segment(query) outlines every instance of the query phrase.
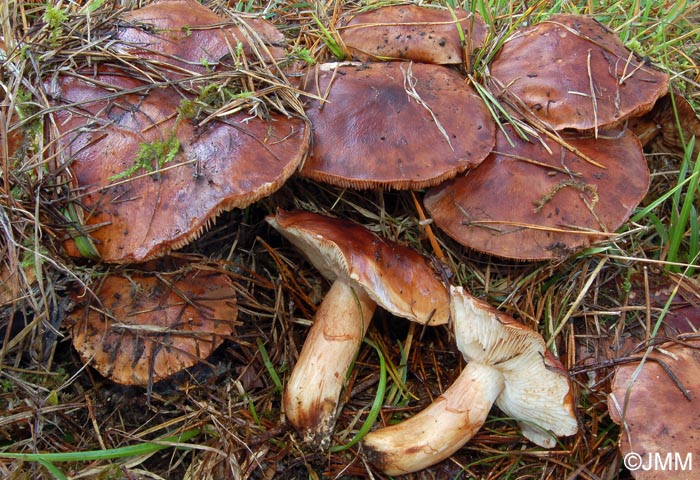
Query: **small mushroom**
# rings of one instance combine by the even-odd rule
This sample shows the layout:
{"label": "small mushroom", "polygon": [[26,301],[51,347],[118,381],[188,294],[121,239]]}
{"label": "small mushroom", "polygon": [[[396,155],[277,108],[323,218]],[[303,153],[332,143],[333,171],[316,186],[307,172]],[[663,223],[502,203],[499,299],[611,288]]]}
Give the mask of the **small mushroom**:
{"label": "small mushroom", "polygon": [[398,424],[378,429],[366,435],[363,441],[364,448],[369,460],[385,474],[398,475],[418,471],[447,458],[470,440],[483,424],[494,401],[503,412],[519,421],[525,436],[540,446],[551,448],[555,444],[554,435],[571,435],[577,432],[578,426],[573,410],[573,399],[570,382],[562,366],[545,347],[545,342],[539,334],[465,293],[461,287],[451,287],[451,315],[459,349],[468,363],[453,384],[428,407],[410,419]]}
{"label": "small mushroom", "polygon": [[539,260],[563,258],[598,241],[612,236],[646,194],[649,183],[649,171],[640,143],[631,132],[602,132],[597,140],[591,135],[563,135],[561,144],[551,139],[525,141],[508,125],[498,132],[494,150],[484,162],[466,175],[447,182],[428,191],[424,202],[436,225],[457,241],[476,250],[498,256],[523,260]]}
{"label": "small mushroom", "polygon": [[148,385],[168,377],[205,359],[227,338],[234,334],[237,316],[236,292],[229,278],[222,274],[193,268],[183,273],[164,273],[132,272],[109,275],[99,280],[86,301],[70,315],[73,344],[84,362],[90,364],[104,376],[118,383],[130,385]]}
{"label": "small mushroom", "polygon": [[480,163],[493,147],[495,124],[482,100],[458,73],[444,66],[399,62],[362,64],[357,63],[323,64],[310,71],[304,91],[317,97],[309,101],[305,110],[312,124],[313,136],[312,149],[299,174],[318,181],[351,188],[387,188],[402,189],[421,188],[434,185]]}
{"label": "small mushroom", "polygon": [[357,224],[308,212],[289,212],[279,209],[276,215],[268,216],[267,221],[302,252],[321,274],[334,283],[316,312],[313,324],[285,389],[284,398],[285,413],[288,419],[302,434],[305,440],[324,448],[328,446],[336,417],[340,393],[344,385],[347,371],[356,355],[377,304],[395,315],[423,324],[434,325],[447,323],[449,313],[448,291],[427,259],[410,248],[383,239]]}
{"label": "small mushroom", "polygon": [[370,61],[410,60],[418,62],[438,64],[461,64],[464,60],[465,49],[467,54],[483,45],[487,32],[486,26],[482,18],[476,14],[459,9],[451,11],[444,9],[430,8],[417,5],[389,5],[355,15],[340,30],[342,40],[355,59],[365,62]]}
{"label": "small mushroom", "polygon": [[517,106],[524,106],[529,112],[555,130],[571,129],[584,130],[596,130],[614,127],[630,117],[637,116],[649,111],[657,100],[668,91],[669,77],[651,66],[627,49],[615,34],[592,18],[579,15],[559,14],[537,24],[520,29],[507,39],[488,68],[496,83],[492,89],[497,96],[505,95]]}

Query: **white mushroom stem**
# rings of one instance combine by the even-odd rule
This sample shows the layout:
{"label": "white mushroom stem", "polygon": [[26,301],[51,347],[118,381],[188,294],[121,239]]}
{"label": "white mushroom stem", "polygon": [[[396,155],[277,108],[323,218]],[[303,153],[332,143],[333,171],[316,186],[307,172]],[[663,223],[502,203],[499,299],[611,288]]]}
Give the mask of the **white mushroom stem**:
{"label": "white mushroom stem", "polygon": [[504,387],[504,378],[497,369],[483,364],[472,362],[467,365],[453,384],[427,408],[411,418],[398,424],[370,432],[363,441],[364,447],[370,461],[387,475],[399,475],[418,471],[444,460],[460,448],[471,439],[484,423],[494,402]]}
{"label": "white mushroom stem", "polygon": [[302,434],[305,441],[310,441],[324,449],[328,447],[336,418],[340,394],[345,385],[347,372],[358,351],[376,307],[376,303],[369,297],[361,287],[353,287],[351,282],[338,278],[333,284],[316,312],[313,324],[307,336],[296,364],[292,372],[284,393],[284,405],[287,418]]}

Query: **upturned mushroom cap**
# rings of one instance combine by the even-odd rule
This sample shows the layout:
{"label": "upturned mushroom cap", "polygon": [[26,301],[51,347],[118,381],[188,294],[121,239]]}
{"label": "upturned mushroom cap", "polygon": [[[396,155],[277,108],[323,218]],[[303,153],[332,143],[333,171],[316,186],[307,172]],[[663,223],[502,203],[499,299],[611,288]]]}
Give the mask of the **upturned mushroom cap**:
{"label": "upturned mushroom cap", "polygon": [[179,275],[160,274],[161,279],[154,275],[131,273],[127,275],[113,274],[102,279],[94,291],[98,299],[89,301],[71,315],[73,344],[84,362],[90,364],[103,375],[118,383],[132,385],[144,385],[161,380],[206,358],[227,338],[234,334],[237,315],[236,292],[227,276],[216,273],[193,270],[187,274]]}
{"label": "upturned mushroom cap", "polygon": [[[535,260],[563,258],[609,236],[624,223],[647,192],[649,181],[648,166],[639,142],[631,132],[611,132],[606,139],[602,133],[597,140],[590,136],[562,137],[578,153],[573,153],[550,139],[543,139],[549,151],[536,138],[529,142],[523,141],[511,127],[506,126],[507,136],[499,130],[493,153],[477,168],[460,177],[428,191],[424,199],[426,208],[439,228],[464,245],[483,252],[503,257],[525,260]],[[599,162],[604,168],[590,164],[584,157]]]}
{"label": "upturned mushroom cap", "polygon": [[458,348],[468,362],[472,361],[495,367],[503,376],[505,387],[495,403],[501,410],[518,421],[526,437],[538,445],[549,448],[555,446],[556,440],[553,436],[566,436],[575,434],[578,428],[570,382],[566,371],[556,358],[547,350],[544,340],[539,334],[498,311],[489,305],[466,294],[461,287],[451,287],[451,312]]}
{"label": "upturned mushroom cap", "polygon": [[394,314],[420,323],[432,325],[446,324],[449,317],[449,299],[447,290],[427,258],[412,249],[384,239],[364,228],[347,220],[336,219],[315,213],[299,211],[293,212],[278,210],[276,214],[267,217],[267,221],[301,251],[324,277],[332,281],[340,277],[363,289],[373,301],[386,310]]}
{"label": "upturned mushroom cap", "polygon": [[[463,10],[454,10],[454,18],[451,12],[445,9],[428,8],[416,5],[393,5],[379,8],[353,16],[344,27],[340,28],[341,38],[355,59],[362,61],[410,60],[420,62],[438,64],[459,64],[463,62],[465,49],[469,51],[482,47],[487,33],[485,22],[480,16]],[[466,45],[462,45],[460,31],[464,36]]]}
{"label": "upturned mushroom cap", "polygon": [[480,163],[493,147],[495,125],[484,103],[460,75],[446,67],[434,65],[390,62],[366,64],[352,63],[319,65],[308,74],[305,91],[324,100],[310,99],[305,110],[313,128],[313,148],[300,173],[315,180],[349,188],[374,188],[383,187],[399,189],[421,188],[434,185]]}
{"label": "upturned mushroom cap", "polygon": [[142,59],[156,60],[167,66],[181,69],[187,72],[205,73],[227,57],[234,57],[238,55],[237,49],[240,44],[248,61],[256,60],[254,48],[262,59],[281,59],[285,56],[284,47],[286,42],[283,34],[267,21],[256,18],[238,16],[234,20],[221,17],[195,0],[162,0],[125,13],[117,25],[116,41],[115,48]]}
{"label": "upturned mushroom cap", "polygon": [[81,77],[62,75],[48,87],[60,109],[53,114],[60,136],[58,140],[61,159],[70,168],[78,189],[77,194],[85,209],[89,232],[103,261],[117,263],[139,262],[163,255],[186,244],[200,234],[222,211],[244,207],[274,192],[293,174],[305,155],[310,134],[304,121],[271,112],[267,121],[243,112],[226,115],[200,127],[178,114],[179,99],[190,97],[172,87],[154,88],[122,71],[101,66],[95,75],[85,74]]}
{"label": "upturned mushroom cap", "polygon": [[585,130],[611,127],[632,116],[640,115],[651,109],[657,99],[668,91],[669,76],[653,68],[627,49],[616,35],[591,17],[560,14],[538,24],[516,31],[505,43],[489,67],[491,75],[498,81],[497,93],[518,98],[537,117],[556,130],[569,128]]}
{"label": "upturned mushroom cap", "polygon": [[[640,462],[628,466],[654,465],[653,455],[660,453],[665,458],[666,453],[680,455],[680,461],[685,461],[688,451],[695,455],[700,427],[700,399],[697,394],[700,390],[700,341],[696,338],[685,338],[682,344],[664,344],[661,351],[652,352],[638,373],[639,362],[630,363],[617,367],[608,399],[608,407],[611,419],[621,426],[620,449],[624,456],[633,453],[639,455],[631,459]],[[639,468],[631,473],[637,480],[669,480],[679,478],[679,471],[672,469],[649,469]],[[674,380],[659,362],[663,362],[669,371],[675,376]],[[637,355],[640,362],[643,355]]]}

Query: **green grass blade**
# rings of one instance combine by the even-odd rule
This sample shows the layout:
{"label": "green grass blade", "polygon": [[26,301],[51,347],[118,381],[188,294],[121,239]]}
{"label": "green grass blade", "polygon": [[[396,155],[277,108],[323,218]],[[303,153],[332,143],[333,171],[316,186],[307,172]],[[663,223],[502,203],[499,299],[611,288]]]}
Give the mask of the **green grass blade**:
{"label": "green grass blade", "polygon": [[[692,174],[687,178],[691,180],[688,186],[678,214],[672,220],[670,227],[669,242],[669,246],[667,258],[669,262],[677,262],[689,259],[682,255],[681,249],[686,232],[688,227],[690,215],[694,208],[693,203],[695,199],[698,182],[700,175],[700,154],[695,160]],[[695,138],[692,137],[686,148],[686,154],[684,160],[684,166],[687,165],[695,143]],[[680,271],[678,266],[668,267],[675,271]],[[674,198],[674,207],[677,207],[675,197]],[[680,194],[677,201],[680,202]],[[680,190],[675,193],[680,193]]]}
{"label": "green grass blade", "polygon": [[641,209],[629,219],[632,222],[639,222],[642,218],[646,217],[649,213],[656,209],[660,205],[674,195],[676,191],[683,188],[687,184],[696,179],[692,175],[676,185],[676,186],[659,197],[651,203],[645,207]]}
{"label": "green grass blade", "polygon": [[19,453],[0,452],[0,458],[17,459],[40,462],[41,464],[56,462],[75,462],[105,460],[137,456],[156,452],[163,449],[172,447],[171,443],[179,443],[186,442],[200,433],[200,429],[191,429],[180,434],[162,438],[152,441],[145,441],[139,444],[130,446],[104,450],[97,450],[77,452],[57,453],[35,453],[31,454]]}
{"label": "green grass blade", "polygon": [[363,424],[355,436],[348,443],[331,447],[330,450],[333,454],[350,448],[359,442],[369,432],[376,421],[384,401],[387,379],[387,370],[384,357],[380,349],[375,343],[368,339],[364,339],[364,342],[374,348],[379,358],[380,364],[380,375],[376,394],[368,415]]}
{"label": "green grass blade", "polygon": [[38,460],[38,463],[42,465],[55,479],[60,480],[68,480],[68,477],[58,468],[50,462],[43,460]]}
{"label": "green grass blade", "polygon": [[[95,246],[92,240],[89,236],[81,234],[77,228],[70,228],[69,230],[76,247],[81,255],[85,258],[95,261],[99,261],[100,255]],[[80,225],[80,216],[74,203],[69,203],[63,213],[64,217],[70,222],[75,225]]]}
{"label": "green grass blade", "polygon": [[661,244],[668,244],[669,240],[669,234],[667,225],[658,218],[659,217],[650,211],[646,218],[654,227],[661,241]]}
{"label": "green grass blade", "polygon": [[261,339],[258,338],[256,341],[259,351],[263,361],[264,365],[268,372],[278,392],[283,393],[283,386],[279,376],[276,371],[268,355],[263,343]]}
{"label": "green grass blade", "polygon": [[[688,259],[694,259],[698,257],[700,253],[700,221],[698,218],[698,209],[692,204],[689,219],[688,257]],[[689,276],[693,276],[695,272],[695,269],[690,269],[688,273]],[[694,261],[687,262],[694,264]]]}
{"label": "green grass blade", "polygon": [[323,35],[323,39],[324,43],[331,52],[337,59],[342,60],[345,58],[345,54],[340,46],[333,37],[329,30],[328,30],[314,13],[312,16],[315,22],[321,31]]}

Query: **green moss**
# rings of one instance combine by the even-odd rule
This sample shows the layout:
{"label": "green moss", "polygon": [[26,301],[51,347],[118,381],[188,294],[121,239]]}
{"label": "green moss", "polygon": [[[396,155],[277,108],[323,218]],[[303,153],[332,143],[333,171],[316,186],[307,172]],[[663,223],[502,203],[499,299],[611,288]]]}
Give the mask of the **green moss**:
{"label": "green moss", "polygon": [[172,161],[180,150],[181,144],[178,138],[173,133],[164,141],[156,141],[148,143],[140,143],[138,152],[132,165],[124,171],[110,177],[110,181],[113,181],[131,177],[139,171],[143,170],[148,173],[154,172],[160,169],[166,164]]}
{"label": "green moss", "polygon": [[43,17],[49,31],[49,39],[52,44],[61,36],[63,29],[62,24],[68,20],[68,14],[63,10],[49,3],[46,6],[46,10]]}

